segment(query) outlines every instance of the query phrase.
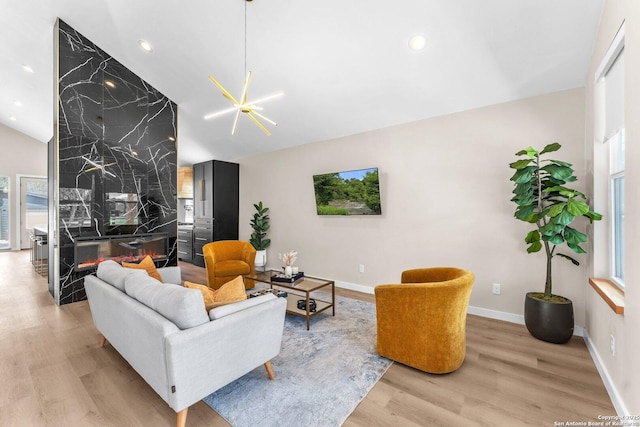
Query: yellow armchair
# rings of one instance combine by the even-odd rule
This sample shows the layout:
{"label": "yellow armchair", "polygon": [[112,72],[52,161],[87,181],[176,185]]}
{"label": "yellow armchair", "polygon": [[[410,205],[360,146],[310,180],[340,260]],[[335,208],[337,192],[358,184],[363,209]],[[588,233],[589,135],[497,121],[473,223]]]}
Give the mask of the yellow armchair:
{"label": "yellow armchair", "polygon": [[[203,246],[203,252],[207,274],[208,286],[213,289],[218,289],[225,283],[233,279],[239,275],[245,276],[250,274],[254,274],[255,268],[254,264],[255,262],[256,251],[249,242],[234,240],[222,240],[209,243]],[[253,288],[256,283],[252,280],[245,280],[245,288]]]}
{"label": "yellow armchair", "polygon": [[466,349],[466,314],[474,278],[473,272],[455,268],[440,267],[409,270],[402,272],[401,284],[388,284],[376,286],[375,293],[377,324],[377,350],[380,355],[423,371],[436,374],[449,373],[459,368],[464,360]]}

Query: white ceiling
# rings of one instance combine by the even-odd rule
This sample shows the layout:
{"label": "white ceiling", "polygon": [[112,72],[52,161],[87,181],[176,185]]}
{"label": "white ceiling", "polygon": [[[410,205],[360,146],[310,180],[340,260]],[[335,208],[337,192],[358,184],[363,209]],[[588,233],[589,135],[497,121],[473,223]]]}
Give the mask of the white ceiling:
{"label": "white ceiling", "polygon": [[[541,94],[584,86],[602,7],[603,0],[257,0],[247,3],[242,0],[0,0],[0,122],[46,143],[53,135],[53,26],[58,16],[179,105],[179,164],[187,164],[212,159],[231,160],[265,152]],[[247,16],[247,69],[253,71],[249,100],[283,91],[284,97],[264,104],[263,114],[279,123],[269,138],[244,115],[235,136],[231,136],[233,113],[206,122],[202,116],[231,106],[207,77],[210,73],[238,98],[244,81],[244,20],[245,4]],[[416,53],[408,48],[408,38],[417,33],[425,34],[429,41],[425,50]],[[136,41],[146,38],[154,47],[152,54],[141,50]],[[23,63],[33,67],[32,75],[22,70]]]}

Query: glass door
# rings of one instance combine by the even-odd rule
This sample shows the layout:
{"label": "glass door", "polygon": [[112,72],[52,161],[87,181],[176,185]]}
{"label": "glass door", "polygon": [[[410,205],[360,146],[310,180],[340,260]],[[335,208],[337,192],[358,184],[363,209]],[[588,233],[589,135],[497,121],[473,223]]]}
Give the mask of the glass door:
{"label": "glass door", "polygon": [[11,248],[10,239],[10,206],[9,177],[5,176],[0,176],[0,250],[7,250]]}
{"label": "glass door", "polygon": [[39,226],[46,230],[48,222],[47,211],[48,206],[47,179],[43,178],[25,177],[20,177],[20,195],[21,203],[20,207],[21,235],[21,248],[26,249],[30,248],[30,241],[29,234],[35,226]]}

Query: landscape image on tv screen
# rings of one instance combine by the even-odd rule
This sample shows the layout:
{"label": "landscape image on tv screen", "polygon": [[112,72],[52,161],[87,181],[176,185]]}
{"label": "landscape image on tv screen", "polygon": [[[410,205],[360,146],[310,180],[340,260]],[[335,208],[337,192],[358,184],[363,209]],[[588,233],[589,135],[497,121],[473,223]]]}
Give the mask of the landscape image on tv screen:
{"label": "landscape image on tv screen", "polygon": [[350,171],[313,175],[316,204],[318,215],[381,215],[381,208],[378,171],[377,167]]}

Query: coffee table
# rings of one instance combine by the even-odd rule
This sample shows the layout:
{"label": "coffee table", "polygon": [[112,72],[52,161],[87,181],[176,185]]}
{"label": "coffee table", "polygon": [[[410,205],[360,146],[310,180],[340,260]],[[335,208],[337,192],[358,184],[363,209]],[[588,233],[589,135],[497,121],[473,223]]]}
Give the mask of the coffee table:
{"label": "coffee table", "polygon": [[[307,318],[306,319],[307,330],[310,330],[310,318],[316,315],[331,308],[333,316],[335,316],[335,281],[313,277],[305,276],[292,283],[276,281],[272,281],[271,277],[281,272],[274,270],[268,270],[266,271],[257,271],[252,275],[246,275],[244,279],[249,279],[268,284],[272,290],[274,287],[286,289],[288,293],[287,298],[287,313]],[[313,298],[316,303],[316,311],[310,312],[310,293],[327,287],[331,288],[330,301],[321,300],[317,298]],[[302,295],[306,300],[305,309],[299,309],[296,304]]]}

